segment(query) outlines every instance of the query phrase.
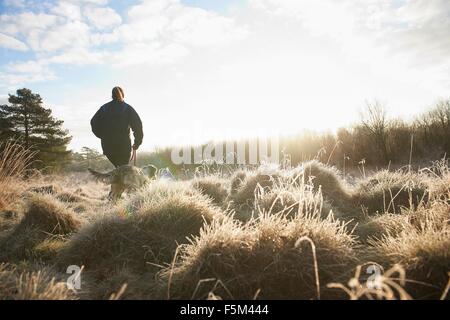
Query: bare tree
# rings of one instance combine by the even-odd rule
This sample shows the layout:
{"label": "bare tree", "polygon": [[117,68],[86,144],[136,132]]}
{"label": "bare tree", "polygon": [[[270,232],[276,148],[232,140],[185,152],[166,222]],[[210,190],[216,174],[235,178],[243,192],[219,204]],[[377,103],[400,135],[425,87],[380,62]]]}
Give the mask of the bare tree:
{"label": "bare tree", "polygon": [[387,119],[385,107],[379,101],[375,101],[370,103],[368,102],[366,103],[366,107],[361,113],[361,121],[362,125],[367,131],[370,136],[373,140],[376,145],[385,164],[388,164],[389,160],[388,135],[388,128],[389,124]]}
{"label": "bare tree", "polygon": [[441,100],[436,104],[435,108],[431,111],[430,112],[430,117],[438,123],[439,123],[443,132],[450,132],[450,100]]}
{"label": "bare tree", "polygon": [[440,100],[432,110],[428,112],[427,116],[428,116],[430,122],[435,125],[435,139],[439,139],[439,140],[443,141],[443,146],[447,153],[450,149],[450,100]]}

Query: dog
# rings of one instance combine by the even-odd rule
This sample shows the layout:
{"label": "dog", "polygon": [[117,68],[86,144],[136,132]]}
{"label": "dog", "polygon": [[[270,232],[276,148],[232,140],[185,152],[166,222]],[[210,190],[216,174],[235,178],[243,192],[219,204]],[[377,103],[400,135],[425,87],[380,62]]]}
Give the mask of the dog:
{"label": "dog", "polygon": [[92,169],[88,169],[91,174],[99,180],[105,183],[111,184],[111,189],[108,198],[114,201],[119,200],[124,191],[132,191],[143,187],[156,177],[158,170],[154,165],[148,165],[140,168],[130,165],[123,165],[109,172],[105,173],[98,172]]}

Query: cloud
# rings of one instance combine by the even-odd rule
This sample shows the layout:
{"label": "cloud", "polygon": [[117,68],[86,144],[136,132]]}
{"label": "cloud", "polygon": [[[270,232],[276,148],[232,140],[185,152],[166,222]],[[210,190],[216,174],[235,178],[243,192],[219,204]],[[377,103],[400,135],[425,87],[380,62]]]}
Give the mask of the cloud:
{"label": "cloud", "polygon": [[21,8],[25,7],[25,1],[23,0],[4,0],[4,5],[8,7],[12,7]]}
{"label": "cloud", "polygon": [[[290,41],[293,46],[302,41],[309,42],[301,45],[307,47],[315,42],[327,43],[323,47],[335,47],[352,64],[368,65],[367,71],[382,77],[391,77],[404,82],[420,79],[427,86],[438,92],[445,91],[443,87],[449,84],[450,56],[450,2],[445,0],[428,1],[424,0],[368,0],[363,2],[356,0],[249,0],[242,10],[225,15],[195,7],[187,6],[179,0],[142,0],[119,14],[108,6],[108,0],[61,0],[47,10],[31,11],[0,15],[0,46],[22,51],[31,48],[36,56],[35,61],[40,65],[45,65],[47,74],[51,74],[52,66],[58,64],[107,64],[115,67],[173,65],[185,58],[200,51],[205,56],[217,49],[235,48],[234,55],[246,54],[237,47],[247,39],[271,39],[277,42]],[[261,43],[260,50],[266,50]],[[265,44],[269,49],[272,44]],[[267,34],[276,35],[272,38]]]}
{"label": "cloud", "polygon": [[67,23],[50,28],[44,32],[36,32],[29,37],[31,47],[37,51],[42,51],[51,52],[63,49],[81,47],[88,47],[90,44],[90,33],[88,24],[78,21],[69,21]]}
{"label": "cloud", "polygon": [[[246,38],[246,27],[236,26],[232,18],[221,16],[215,13],[198,8],[189,7],[183,4],[178,0],[145,0],[140,3],[129,8],[126,23],[122,23],[122,19],[112,8],[92,5],[104,5],[107,1],[86,1],[66,0],[59,2],[46,13],[25,12],[13,15],[0,15],[0,26],[5,34],[23,37],[25,41],[33,50],[50,52],[72,47],[86,47],[100,44],[118,42],[124,45],[149,45],[151,41],[163,42],[167,45],[171,43],[189,46],[212,46],[226,44],[238,39]],[[104,32],[105,29],[113,29],[109,32]]]}
{"label": "cloud", "polygon": [[91,25],[95,26],[98,29],[108,29],[121,24],[122,20],[120,16],[111,8],[97,7],[92,8],[87,6],[84,11],[84,15],[87,19]]}
{"label": "cloud", "polygon": [[[307,0],[300,1],[290,0],[250,0],[251,6],[272,17],[294,19],[314,36],[321,37],[328,37],[339,45],[348,58],[356,62],[363,62],[370,65],[373,72],[383,74],[391,74],[398,78],[406,79],[423,76],[436,77],[440,79],[449,77],[444,75],[450,67],[450,2],[446,0],[437,0],[433,1],[421,0],[398,1],[388,0],[370,0],[362,2],[357,0],[325,0],[321,1]],[[436,81],[429,81],[429,87],[436,86]],[[440,81],[441,90],[444,82]]]}
{"label": "cloud", "polygon": [[8,104],[8,96],[6,95],[0,95],[0,105]]}
{"label": "cloud", "polygon": [[210,48],[227,45],[245,38],[249,32],[245,26],[238,26],[232,18],[222,16],[215,13],[198,8],[189,7],[181,4],[179,0],[144,0],[139,4],[131,7],[127,14],[127,23],[123,23],[110,33],[95,34],[91,37],[95,43],[119,43],[123,45],[123,49],[111,54],[110,64],[117,67],[123,67],[133,65],[143,65],[150,66],[171,64],[188,55],[193,48],[200,47]]}
{"label": "cloud", "polygon": [[248,33],[246,27],[236,26],[234,21],[232,19],[214,14],[204,10],[196,8],[191,8],[188,10],[185,8],[177,12],[176,18],[172,19],[172,22],[169,28],[169,32],[172,32],[175,40],[184,43],[195,46],[208,46],[225,45],[231,43],[236,40],[244,39]]}
{"label": "cloud", "polygon": [[188,54],[189,50],[185,47],[179,44],[168,44],[164,45],[157,42],[151,43],[139,43],[127,46],[127,49],[112,55],[109,61],[110,61],[113,66],[121,68],[131,66],[146,66],[165,65],[173,63],[177,61]]}
{"label": "cloud", "polygon": [[64,17],[65,17],[70,20],[81,20],[81,11],[79,6],[67,1],[61,1],[57,3],[58,4],[50,9],[51,13]]}
{"label": "cloud", "polygon": [[385,34],[384,37],[390,44],[393,51],[409,51],[426,62],[450,62],[450,2],[444,0],[426,1],[411,0],[397,10],[397,18],[400,24],[391,35]]}
{"label": "cloud", "polygon": [[7,85],[5,86],[9,89],[14,89],[26,83],[32,83],[48,81],[57,79],[56,75],[51,71],[45,69],[45,72],[33,73],[29,72],[25,74],[26,73],[0,73],[0,82]]}
{"label": "cloud", "polygon": [[108,0],[66,0],[73,3],[80,4],[91,4],[102,5],[106,5],[108,2]]}
{"label": "cloud", "polygon": [[21,35],[27,37],[27,35],[31,34],[37,31],[43,31],[56,24],[58,20],[58,16],[42,13],[35,13],[27,11],[28,12],[24,12],[16,14],[4,14],[0,15],[0,29],[4,33],[10,35]]}
{"label": "cloud", "polygon": [[247,34],[247,30],[245,26],[237,26],[233,18],[225,17],[213,12],[198,8],[191,7],[183,5],[179,0],[145,0],[138,5],[131,7],[128,13],[129,23],[120,27],[118,31],[122,40],[126,42],[147,41],[155,39],[162,41],[181,43],[188,46],[213,46],[227,44],[235,40],[243,39]]}
{"label": "cloud", "polygon": [[47,65],[56,64],[76,65],[80,66],[84,65],[101,64],[104,62],[107,55],[107,53],[100,51],[91,51],[85,48],[74,48],[69,51],[66,51],[58,55],[53,56],[44,60]]}
{"label": "cloud", "polygon": [[7,70],[13,73],[28,74],[26,73],[37,74],[46,72],[45,65],[45,63],[32,60],[27,61],[18,63],[11,63],[7,66]]}
{"label": "cloud", "polygon": [[20,51],[27,51],[28,49],[27,45],[20,41],[10,36],[0,33],[0,47]]}
{"label": "cloud", "polygon": [[[37,54],[36,65],[45,66],[45,72],[52,75],[51,64],[72,64],[81,65],[85,64],[106,63],[116,67],[135,65],[150,66],[172,64],[189,54],[196,47],[213,47],[226,45],[246,37],[248,31],[245,26],[237,26],[233,18],[225,17],[213,12],[184,5],[178,0],[144,0],[128,9],[125,22],[112,8],[106,6],[108,1],[63,0],[58,2],[45,13],[26,12],[0,15],[0,27],[4,32],[6,37],[19,37],[15,43],[10,39],[9,47],[23,50],[28,46]],[[108,50],[101,47],[106,44],[116,44],[115,49]],[[21,76],[12,75],[15,84],[19,79],[27,79]],[[23,67],[30,67],[32,63],[26,62]],[[29,79],[38,80],[35,73]],[[51,77],[43,75],[42,79],[50,79]],[[21,47],[18,39],[24,39]]]}

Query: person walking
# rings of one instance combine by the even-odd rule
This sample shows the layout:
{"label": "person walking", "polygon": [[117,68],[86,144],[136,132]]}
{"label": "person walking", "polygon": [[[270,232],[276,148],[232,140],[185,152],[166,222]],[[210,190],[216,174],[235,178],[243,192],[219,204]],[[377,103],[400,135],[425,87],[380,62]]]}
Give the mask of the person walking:
{"label": "person walking", "polygon": [[[92,130],[95,136],[101,139],[102,152],[115,167],[126,165],[130,162],[131,150],[137,150],[142,143],[143,135],[142,121],[134,108],[124,101],[124,90],[120,87],[114,87],[112,90],[112,101],[105,104],[96,112],[90,122]],[[131,145],[130,132],[130,127],[133,132],[134,141]]]}

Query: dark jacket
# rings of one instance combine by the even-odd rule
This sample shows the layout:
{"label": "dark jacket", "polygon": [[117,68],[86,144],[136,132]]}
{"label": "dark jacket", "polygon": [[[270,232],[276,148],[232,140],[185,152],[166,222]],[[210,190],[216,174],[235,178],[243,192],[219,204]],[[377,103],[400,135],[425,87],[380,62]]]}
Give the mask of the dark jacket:
{"label": "dark jacket", "polygon": [[103,152],[105,154],[120,154],[131,153],[130,127],[133,131],[134,139],[134,146],[139,147],[142,142],[143,136],[142,123],[140,118],[135,110],[131,106],[124,102],[112,100],[112,101],[102,106],[96,113],[91,120],[91,125],[93,133],[101,140]]}

